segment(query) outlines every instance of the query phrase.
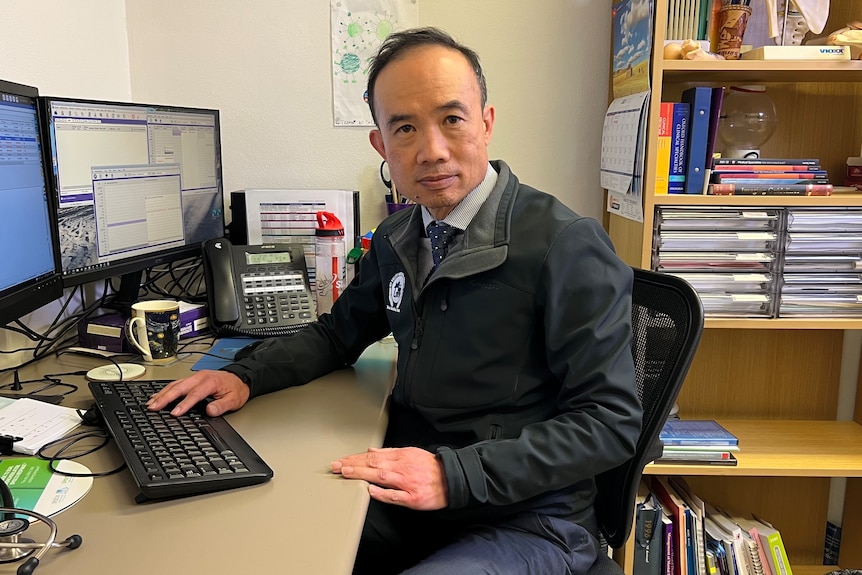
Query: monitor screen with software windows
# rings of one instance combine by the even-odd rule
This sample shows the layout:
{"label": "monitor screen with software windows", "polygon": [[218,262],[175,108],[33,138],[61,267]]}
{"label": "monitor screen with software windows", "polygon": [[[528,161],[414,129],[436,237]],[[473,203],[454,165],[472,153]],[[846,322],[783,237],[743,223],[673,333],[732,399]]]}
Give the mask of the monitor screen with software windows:
{"label": "monitor screen with software windows", "polygon": [[118,300],[127,305],[136,299],[142,269],[201,254],[202,241],[225,235],[219,111],[209,109],[49,97],[41,97],[49,142],[63,282],[68,286],[116,276],[124,278]]}
{"label": "monitor screen with software windows", "polygon": [[62,296],[62,282],[59,273],[59,262],[51,215],[52,202],[46,183],[45,159],[37,112],[37,88],[0,80],[0,246],[0,325],[4,325],[29,313]]}

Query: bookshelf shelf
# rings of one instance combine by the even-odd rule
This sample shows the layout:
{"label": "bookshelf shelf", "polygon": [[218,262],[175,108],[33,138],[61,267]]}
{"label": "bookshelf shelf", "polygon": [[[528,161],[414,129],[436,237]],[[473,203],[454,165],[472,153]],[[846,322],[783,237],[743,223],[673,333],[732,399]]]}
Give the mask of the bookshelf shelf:
{"label": "bookshelf shelf", "polygon": [[862,477],[862,426],[854,422],[779,420],[721,420],[720,423],[739,438],[740,450],[737,454],[738,466],[683,465],[649,464],[644,473],[656,475],[703,475],[781,477]]}
{"label": "bookshelf shelf", "polygon": [[758,61],[754,60],[724,61],[699,61],[663,60],[662,65],[666,81],[683,83],[690,82],[700,84],[708,83],[743,82],[771,83],[820,82],[862,82],[862,61]]}
{"label": "bookshelf shelf", "polygon": [[811,318],[722,318],[708,317],[705,321],[705,327],[709,329],[762,329],[795,330],[799,329],[816,330],[836,329],[840,330],[853,329],[862,329],[862,319],[846,318],[825,318],[819,317]]}
{"label": "bookshelf shelf", "polygon": [[792,206],[841,207],[849,206],[854,207],[862,206],[862,194],[842,194],[827,196],[722,196],[677,194],[656,196],[654,205],[659,206],[750,206],[754,207],[773,206],[779,207]]}
{"label": "bookshelf shelf", "polygon": [[[860,369],[862,319],[826,317],[818,318],[707,318],[701,343],[677,401],[682,418],[718,420],[739,437],[742,443],[738,466],[648,465],[644,473],[685,476],[696,493],[717,506],[736,508],[769,519],[781,531],[795,575],[822,575],[835,567],[822,565],[825,522],[844,501],[840,563],[857,568],[862,562],[862,436],[862,383]],[[829,197],[656,195],[658,130],[661,102],[680,102],[683,91],[691,87],[765,84],[780,117],[774,136],[760,148],[765,158],[818,158],[834,184],[842,185],[846,158],[860,154],[862,135],[862,61],[687,61],[662,59],[669,0],[656,0],[649,104],[644,168],[643,223],[610,214],[606,225],[617,252],[630,265],[649,268],[652,262],[656,206],[862,207],[862,193],[835,193]],[[846,22],[860,19],[858,0],[831,0],[824,33],[846,26]],[[628,541],[625,552],[631,554],[633,543]]]}

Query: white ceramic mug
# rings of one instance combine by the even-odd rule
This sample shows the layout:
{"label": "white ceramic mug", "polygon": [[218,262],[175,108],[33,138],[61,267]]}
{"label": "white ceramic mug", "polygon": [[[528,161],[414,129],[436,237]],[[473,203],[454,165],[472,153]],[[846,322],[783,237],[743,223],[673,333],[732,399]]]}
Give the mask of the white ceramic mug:
{"label": "white ceramic mug", "polygon": [[138,302],[132,305],[132,316],[126,325],[126,336],[132,346],[141,352],[145,361],[155,363],[169,363],[177,357],[180,332],[179,302],[171,300],[149,300]]}

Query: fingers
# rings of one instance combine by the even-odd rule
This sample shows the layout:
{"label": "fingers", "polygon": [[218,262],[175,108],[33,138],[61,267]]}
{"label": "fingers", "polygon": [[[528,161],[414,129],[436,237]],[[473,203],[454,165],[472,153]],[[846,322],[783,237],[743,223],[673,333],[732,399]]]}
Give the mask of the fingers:
{"label": "fingers", "polygon": [[330,468],[333,473],[339,474],[347,479],[368,481],[370,496],[379,501],[421,510],[431,510],[444,508],[448,502],[447,488],[441,464],[432,453],[418,448],[387,448],[381,449],[371,448],[367,452],[348,456],[331,463]]}
{"label": "fingers", "polygon": [[185,413],[194,406],[209,397],[215,398],[208,405],[206,409],[208,415],[217,416],[229,411],[238,409],[248,401],[250,391],[247,385],[236,376],[228,372],[205,370],[197,373],[187,378],[180,379],[170,383],[162,390],[151,397],[147,405],[150,410],[158,410],[163,409],[173,402],[179,400],[177,404],[171,409],[171,414],[177,416]]}

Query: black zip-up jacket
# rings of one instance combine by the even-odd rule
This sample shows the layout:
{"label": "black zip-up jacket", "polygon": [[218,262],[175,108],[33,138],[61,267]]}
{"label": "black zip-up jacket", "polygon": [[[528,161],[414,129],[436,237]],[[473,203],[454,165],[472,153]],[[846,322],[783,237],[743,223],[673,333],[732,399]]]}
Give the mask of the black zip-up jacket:
{"label": "black zip-up jacket", "polygon": [[453,248],[424,286],[416,271],[420,236],[424,235],[420,207],[395,213],[379,225],[355,278],[334,305],[331,313],[297,335],[268,340],[247,358],[225,368],[249,383],[252,396],[307,382],[326,373],[353,364],[366,347],[391,332],[398,343],[397,380],[393,390],[386,446],[419,446],[436,453],[444,466],[451,514],[469,520],[485,520],[529,509],[582,521],[591,518],[595,475],[631,457],[642,424],[631,351],[631,269],[616,256],[609,239],[596,220],[579,216],[551,196],[519,183],[504,162],[491,162],[499,175],[494,189],[464,233],[461,243]]}

